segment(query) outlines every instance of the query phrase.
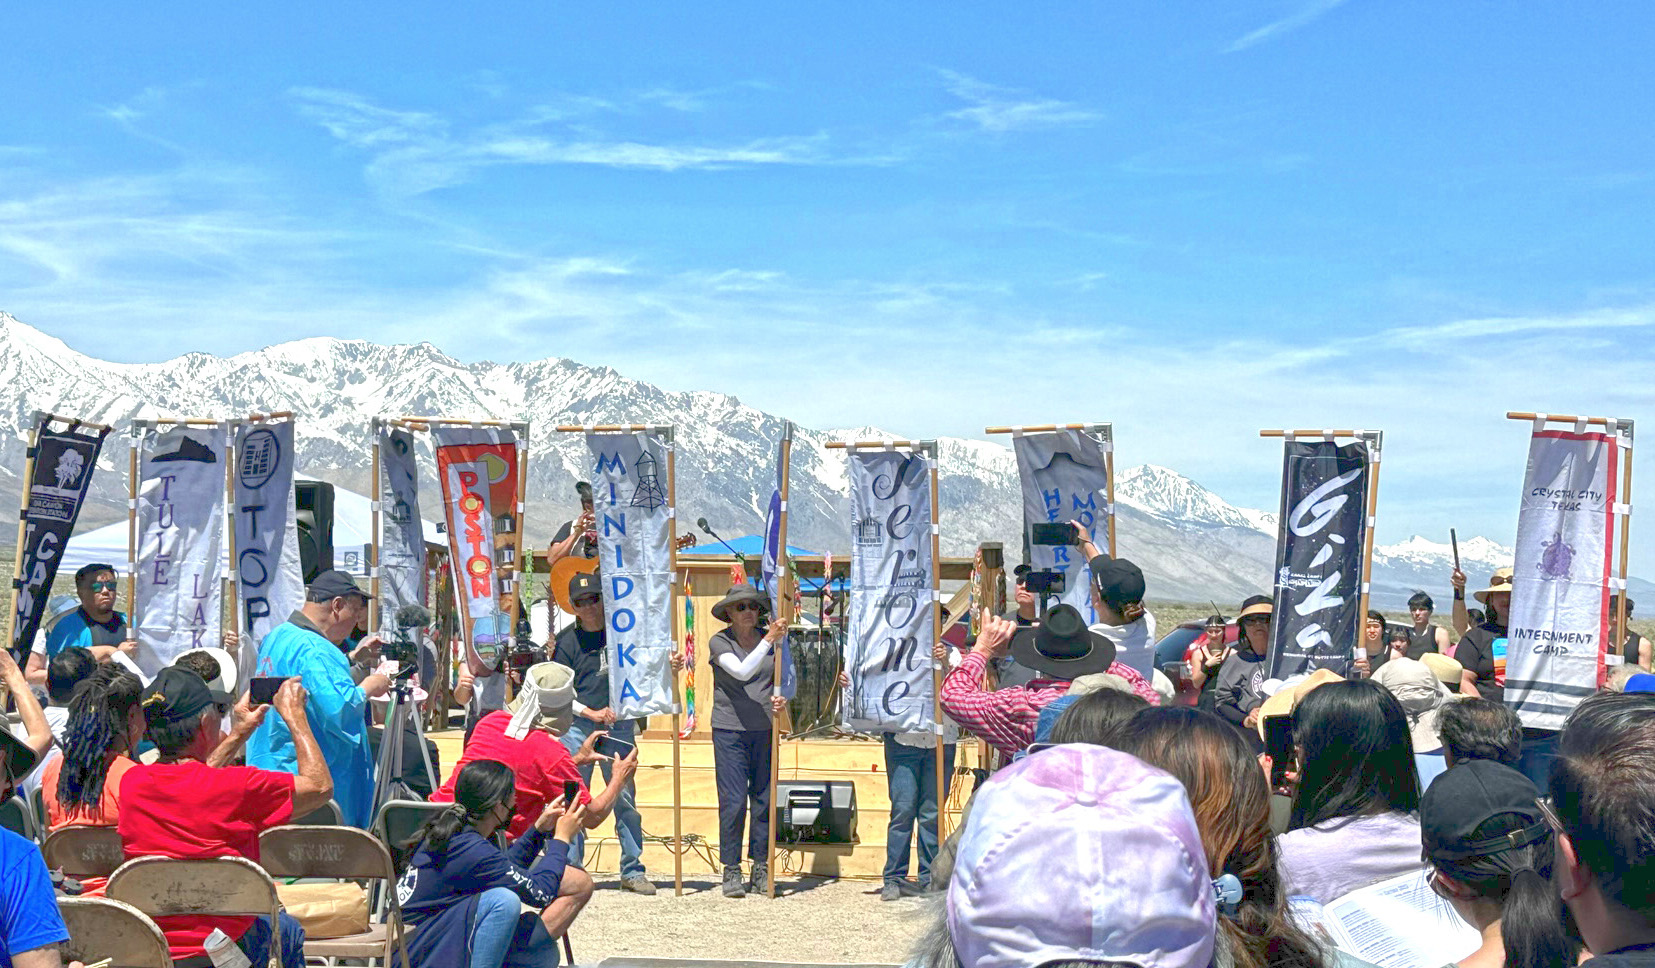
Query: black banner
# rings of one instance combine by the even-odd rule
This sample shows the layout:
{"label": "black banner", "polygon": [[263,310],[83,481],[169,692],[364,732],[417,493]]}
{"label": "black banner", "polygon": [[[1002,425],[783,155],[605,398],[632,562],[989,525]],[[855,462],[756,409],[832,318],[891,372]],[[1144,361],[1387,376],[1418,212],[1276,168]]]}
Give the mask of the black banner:
{"label": "black banner", "polygon": [[1359,615],[1369,476],[1369,447],[1365,441],[1340,446],[1328,441],[1289,441],[1285,445],[1282,500],[1275,573],[1273,631],[1270,653],[1270,677],[1279,679],[1322,666],[1342,675],[1349,675],[1363,617]]}
{"label": "black banner", "polygon": [[36,634],[64,550],[84,501],[101,446],[110,428],[84,429],[76,423],[61,432],[50,429],[55,418],[43,417],[37,431],[35,454],[21,546],[17,549],[19,564],[10,648],[21,664]]}

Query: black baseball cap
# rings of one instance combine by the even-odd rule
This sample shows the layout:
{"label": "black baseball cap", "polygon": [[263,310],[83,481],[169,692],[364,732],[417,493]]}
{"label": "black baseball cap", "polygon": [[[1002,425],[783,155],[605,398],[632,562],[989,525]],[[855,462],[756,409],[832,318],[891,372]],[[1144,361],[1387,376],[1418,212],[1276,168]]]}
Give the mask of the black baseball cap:
{"label": "black baseball cap", "polygon": [[[1454,766],[1431,783],[1420,802],[1422,840],[1427,854],[1432,861],[1447,862],[1485,856],[1505,850],[1523,848],[1543,841],[1551,832],[1536,802],[1541,793],[1526,776],[1506,765],[1491,760],[1471,760]],[[1497,835],[1490,836],[1486,825],[1496,817],[1509,816],[1509,822],[1499,825]]]}
{"label": "black baseball cap", "polygon": [[372,596],[361,590],[348,573],[335,569],[321,572],[313,579],[308,588],[307,598],[313,602],[326,602],[336,598],[355,594],[369,601]]}
{"label": "black baseball cap", "polygon": [[1016,580],[1020,582],[1033,570],[1031,564],[1027,563],[1020,563],[1013,569],[1013,573]]}
{"label": "black baseball cap", "polygon": [[1093,582],[1105,604],[1116,607],[1142,602],[1146,591],[1144,576],[1140,568],[1125,558],[1112,558],[1107,555],[1101,554],[1091,559],[1089,566]]}
{"label": "black baseball cap", "polygon": [[33,749],[12,734],[4,721],[4,717],[0,717],[0,753],[3,753],[4,762],[0,766],[8,772],[13,780],[20,781],[32,771],[37,762],[38,758]]}
{"label": "black baseball cap", "polygon": [[571,603],[585,596],[594,595],[601,597],[602,592],[601,583],[596,575],[585,573],[578,573],[570,579],[568,591],[569,599]]}
{"label": "black baseball cap", "polygon": [[187,720],[213,705],[232,702],[233,698],[226,692],[210,689],[205,681],[196,673],[176,666],[168,666],[160,671],[142,695],[141,702],[146,721],[150,723],[175,723]]}

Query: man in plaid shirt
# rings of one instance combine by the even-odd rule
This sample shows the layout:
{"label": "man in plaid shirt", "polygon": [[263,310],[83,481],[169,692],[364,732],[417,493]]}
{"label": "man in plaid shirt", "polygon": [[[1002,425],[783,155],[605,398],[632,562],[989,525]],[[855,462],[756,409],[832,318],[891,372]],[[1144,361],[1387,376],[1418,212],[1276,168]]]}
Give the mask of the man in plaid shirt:
{"label": "man in plaid shirt", "polygon": [[[1124,679],[1135,693],[1154,706],[1160,702],[1149,681],[1135,670],[1114,661],[1115,647],[1106,637],[1087,630],[1077,610],[1063,604],[1050,610],[1043,624],[1025,629],[1013,641],[1017,623],[1001,617],[985,617],[980,635],[967,657],[943,680],[941,701],[944,712],[964,730],[984,740],[1008,757],[1024,750],[1031,743],[1040,709],[1066,693],[1074,677],[1104,671]],[[1015,651],[1017,661],[1041,674],[1025,685],[989,692],[982,687],[988,662],[1002,657]]]}

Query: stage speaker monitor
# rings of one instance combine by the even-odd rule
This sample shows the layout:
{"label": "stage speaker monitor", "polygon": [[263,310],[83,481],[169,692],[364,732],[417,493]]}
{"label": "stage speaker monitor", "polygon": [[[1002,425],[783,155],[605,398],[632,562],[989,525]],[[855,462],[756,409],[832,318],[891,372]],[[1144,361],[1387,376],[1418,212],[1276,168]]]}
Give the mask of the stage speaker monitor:
{"label": "stage speaker monitor", "polygon": [[854,783],[850,781],[780,781],[776,786],[777,808],[777,842],[792,845],[850,845],[856,843],[857,806]]}
{"label": "stage speaker monitor", "polygon": [[334,516],[334,487],[330,483],[300,480],[295,482],[295,503],[299,550],[304,583],[308,586],[319,573],[334,568],[333,532]]}

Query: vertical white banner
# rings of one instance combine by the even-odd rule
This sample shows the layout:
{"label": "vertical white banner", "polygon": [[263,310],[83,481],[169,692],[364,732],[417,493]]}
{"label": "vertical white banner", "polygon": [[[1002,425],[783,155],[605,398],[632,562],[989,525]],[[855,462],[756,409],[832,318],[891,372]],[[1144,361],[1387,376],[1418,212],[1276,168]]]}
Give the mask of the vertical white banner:
{"label": "vertical white banner", "polygon": [[1615,514],[1621,455],[1617,437],[1608,434],[1539,429],[1532,435],[1519,518],[1511,609],[1506,639],[1493,642],[1496,679],[1504,673],[1504,699],[1527,728],[1559,729],[1576,704],[1596,691],[1602,679],[1604,645],[1610,639],[1610,580],[1617,525]]}
{"label": "vertical white banner", "polygon": [[419,503],[417,465],[413,434],[404,429],[381,426],[378,439],[381,473],[378,496],[380,531],[379,561],[380,595],[376,605],[380,610],[379,626],[389,634],[397,628],[396,613],[406,605],[424,605],[425,549]]}
{"label": "vertical white banner", "polygon": [[1075,429],[1047,433],[1017,434],[1013,441],[1023,496],[1025,539],[1029,542],[1030,564],[1035,571],[1054,571],[1064,575],[1064,590],[1059,600],[1078,609],[1089,625],[1099,621],[1092,602],[1088,565],[1074,546],[1033,544],[1029,527],[1036,522],[1057,523],[1076,521],[1092,533],[1099,546],[1107,547],[1107,524],[1113,509],[1108,505],[1109,477],[1103,446],[1089,434]]}
{"label": "vertical white banner", "polygon": [[259,646],[266,634],[304,604],[304,587],[298,548],[294,496],[295,426],[292,419],[262,422],[237,422],[235,429],[235,469],[231,518],[235,534],[236,578],[239,586],[241,642],[238,659],[242,683],[254,673]]}
{"label": "vertical white banner", "polygon": [[851,684],[841,708],[845,726],[863,732],[908,732],[933,729],[933,686],[931,650],[935,637],[930,463],[922,454],[904,451],[852,450],[848,454],[852,517],[852,549],[849,624],[845,664]]}
{"label": "vertical white banner", "polygon": [[153,676],[185,650],[220,645],[221,627],[225,468],[229,441],[226,424],[206,426],[139,427],[140,460],[137,515],[136,634],[139,644],[135,662],[146,676]]}
{"label": "vertical white banner", "polygon": [[668,500],[671,482],[666,479],[671,443],[660,433],[587,434],[586,442],[594,461],[592,478],[599,556],[599,575],[603,585],[606,641],[611,657],[609,665],[611,704],[620,720],[673,712],[674,704],[670,659],[674,646],[672,632],[670,523],[675,512]]}

